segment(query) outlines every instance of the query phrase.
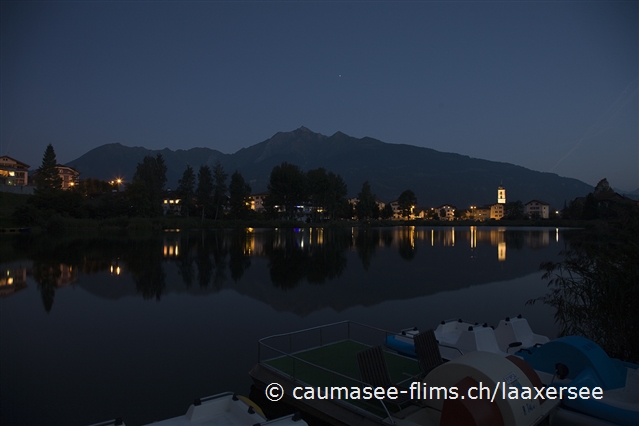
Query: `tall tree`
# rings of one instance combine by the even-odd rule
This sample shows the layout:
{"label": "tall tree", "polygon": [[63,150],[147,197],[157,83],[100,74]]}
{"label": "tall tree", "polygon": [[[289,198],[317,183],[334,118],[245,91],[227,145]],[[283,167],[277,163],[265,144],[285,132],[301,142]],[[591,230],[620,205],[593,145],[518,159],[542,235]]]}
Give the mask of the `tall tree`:
{"label": "tall tree", "polygon": [[183,178],[178,181],[178,186],[177,190],[181,198],[183,213],[188,219],[190,211],[193,207],[193,200],[195,193],[195,174],[193,168],[188,164],[187,167],[183,174]]}
{"label": "tall tree", "polygon": [[58,173],[56,155],[53,147],[50,143],[46,149],[43,158],[41,166],[38,168],[35,180],[36,180],[36,189],[41,192],[46,191],[62,190],[62,179]]}
{"label": "tall tree", "polygon": [[571,233],[566,237],[569,241],[560,263],[546,262],[540,266],[545,272],[542,278],[548,280],[549,291],[545,296],[531,301],[540,300],[552,307],[555,312],[555,319],[560,327],[559,336],[570,335],[581,335],[596,342],[612,357],[635,363],[639,362],[639,342],[636,337],[639,333],[639,267],[637,261],[639,257],[639,216],[636,209],[617,221],[610,221],[603,227],[596,227],[586,231]]}
{"label": "tall tree", "polygon": [[358,200],[357,204],[355,208],[356,214],[359,220],[363,220],[379,216],[379,209],[376,200],[376,196],[372,193],[370,184],[367,180],[363,184],[361,192],[358,195]]}
{"label": "tall tree", "polygon": [[329,192],[326,202],[326,206],[327,214],[331,219],[335,219],[344,205],[348,204],[346,199],[347,191],[347,186],[340,174],[335,174],[332,172],[328,172]]}
{"label": "tall tree", "polygon": [[232,216],[239,219],[245,218],[250,209],[248,203],[251,192],[251,188],[245,181],[241,174],[237,170],[232,174],[229,189],[229,205]]}
{"label": "tall tree", "polygon": [[524,218],[524,206],[522,202],[518,200],[513,202],[509,202],[505,204],[504,213],[504,219],[509,220],[520,220]]}
{"label": "tall tree", "polygon": [[216,221],[220,212],[226,205],[228,201],[227,197],[227,193],[228,189],[226,184],[226,180],[228,176],[225,172],[221,164],[217,162],[214,168],[213,173],[214,180],[213,195],[213,202],[215,209],[215,217]]}
{"label": "tall tree", "polygon": [[310,170],[306,173],[308,194],[311,205],[319,210],[323,210],[326,206],[330,191],[330,184],[325,168],[317,168],[319,169]]}
{"label": "tall tree", "polygon": [[73,189],[78,192],[84,196],[91,196],[109,193],[113,190],[113,186],[109,182],[94,178],[89,178],[82,180],[77,186]]}
{"label": "tall tree", "polygon": [[403,217],[409,218],[413,211],[413,210],[417,203],[417,198],[412,190],[405,190],[399,195],[398,201],[399,209]]}
{"label": "tall tree", "polygon": [[162,214],[162,199],[164,187],[167,180],[166,175],[167,168],[161,154],[157,154],[155,158],[151,156],[145,156],[142,162],[137,165],[136,171],[131,183],[126,190],[128,196],[133,203],[137,211],[138,215],[150,217],[158,216]]}
{"label": "tall tree", "polygon": [[272,210],[277,206],[285,208],[285,216],[291,218],[295,217],[297,206],[305,202],[307,198],[307,192],[306,175],[302,172],[298,166],[284,162],[282,164],[273,168],[268,186],[269,194],[265,201],[266,206]]}
{"label": "tall tree", "polygon": [[380,214],[383,220],[384,219],[389,219],[393,218],[394,213],[392,207],[390,203],[386,204],[385,204],[384,208],[381,210]]}
{"label": "tall tree", "polygon": [[198,183],[196,191],[196,196],[200,212],[203,220],[206,215],[212,215],[213,211],[213,190],[214,186],[212,172],[208,165],[202,165],[199,170],[198,175]]}
{"label": "tall tree", "polygon": [[317,208],[322,210],[325,217],[334,219],[337,213],[343,204],[347,193],[347,187],[340,175],[337,175],[332,172],[328,172],[323,168],[307,171],[308,194],[312,205]]}

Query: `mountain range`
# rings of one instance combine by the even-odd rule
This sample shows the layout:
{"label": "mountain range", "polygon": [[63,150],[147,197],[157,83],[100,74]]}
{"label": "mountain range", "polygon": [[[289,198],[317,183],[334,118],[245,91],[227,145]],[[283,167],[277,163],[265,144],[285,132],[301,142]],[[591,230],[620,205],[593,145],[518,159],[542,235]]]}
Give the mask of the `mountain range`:
{"label": "mountain range", "polygon": [[110,180],[121,176],[125,182],[132,180],[137,165],[147,155],[161,154],[167,167],[167,188],[175,189],[186,167],[190,165],[197,171],[201,165],[214,166],[218,161],[229,175],[237,169],[251,186],[253,193],[266,192],[272,168],[285,161],[297,165],[304,171],[321,167],[341,175],[348,187],[348,197],[354,197],[360,192],[364,181],[369,181],[373,192],[383,202],[395,201],[403,191],[409,189],[415,193],[420,206],[434,207],[448,203],[463,209],[472,206],[496,203],[498,185],[503,185],[507,191],[507,201],[519,200],[525,203],[534,199],[547,202],[554,208],[560,208],[575,197],[584,196],[593,190],[592,186],[573,178],[560,177],[556,174],[535,171],[512,164],[473,158],[458,154],[441,152],[432,149],[402,144],[389,144],[369,137],[355,138],[340,132],[328,136],[313,132],[303,126],[291,132],[279,132],[267,140],[230,154],[207,148],[194,148],[187,150],[151,150],[141,147],[127,147],[118,143],[102,145],[66,164],[78,170],[83,178],[89,177]]}

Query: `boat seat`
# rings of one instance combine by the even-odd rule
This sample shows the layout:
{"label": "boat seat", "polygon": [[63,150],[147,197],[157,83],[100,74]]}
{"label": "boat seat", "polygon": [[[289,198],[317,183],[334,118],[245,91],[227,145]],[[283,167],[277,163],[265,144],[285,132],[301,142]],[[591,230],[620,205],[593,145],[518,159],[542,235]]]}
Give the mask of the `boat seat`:
{"label": "boat seat", "polygon": [[429,329],[416,335],[414,338],[415,351],[417,356],[422,375],[424,376],[434,368],[440,365],[444,362],[441,355],[436,337],[433,329]]}
{"label": "boat seat", "polygon": [[[359,352],[357,354],[357,360],[362,382],[372,385],[374,387],[382,387],[386,389],[393,387],[399,388],[396,384],[392,382],[382,346],[378,345]],[[397,406],[400,410],[407,404],[412,402],[407,394],[397,394],[397,399],[383,399],[384,403],[390,403]]]}

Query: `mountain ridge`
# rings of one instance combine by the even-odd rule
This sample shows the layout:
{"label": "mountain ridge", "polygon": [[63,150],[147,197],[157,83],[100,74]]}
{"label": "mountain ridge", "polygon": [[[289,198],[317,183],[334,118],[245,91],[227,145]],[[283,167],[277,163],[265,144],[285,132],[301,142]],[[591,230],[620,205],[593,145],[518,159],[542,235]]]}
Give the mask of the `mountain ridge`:
{"label": "mountain ridge", "polygon": [[271,169],[285,161],[296,165],[305,171],[321,167],[341,175],[348,186],[348,197],[355,197],[366,180],[370,181],[373,192],[381,200],[387,202],[394,200],[406,189],[412,189],[417,196],[419,205],[434,207],[447,203],[464,209],[470,205],[495,204],[497,187],[502,184],[507,188],[507,200],[520,200],[525,203],[535,198],[549,203],[555,208],[563,208],[563,203],[592,191],[592,186],[573,178],[561,177],[553,173],[538,172],[508,163],[479,159],[460,154],[439,152],[433,149],[404,144],[391,144],[369,137],[355,138],[338,131],[329,136],[316,133],[303,126],[290,132],[278,132],[268,139],[230,154],[225,154],[214,149],[197,147],[186,150],[151,150],[141,147],[127,147],[118,143],[102,145],[66,164],[80,170],[82,178],[92,177],[107,180],[120,176],[129,181],[145,155],[162,154],[167,167],[167,187],[175,189],[188,163],[196,170],[203,164],[213,166],[218,160],[229,175],[237,169],[250,184],[254,193],[266,191]]}

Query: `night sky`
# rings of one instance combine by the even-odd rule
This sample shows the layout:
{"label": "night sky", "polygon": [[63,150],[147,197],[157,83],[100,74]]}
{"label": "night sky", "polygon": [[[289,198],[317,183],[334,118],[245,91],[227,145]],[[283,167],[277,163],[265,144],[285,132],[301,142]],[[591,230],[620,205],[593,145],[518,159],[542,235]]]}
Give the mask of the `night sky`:
{"label": "night sky", "polygon": [[326,135],[341,131],[355,137],[369,136],[390,143],[404,143],[519,165],[532,169],[577,178],[593,185],[605,176],[613,187],[628,191],[639,188],[639,122],[638,93],[639,55],[639,9],[636,1],[604,2],[322,2],[157,2],[153,1],[15,2],[1,1],[1,152],[37,168],[48,143],[53,144],[59,163],[67,163],[98,146],[114,142],[153,149],[207,147],[229,154],[267,139],[279,131],[290,131],[302,126]]}

